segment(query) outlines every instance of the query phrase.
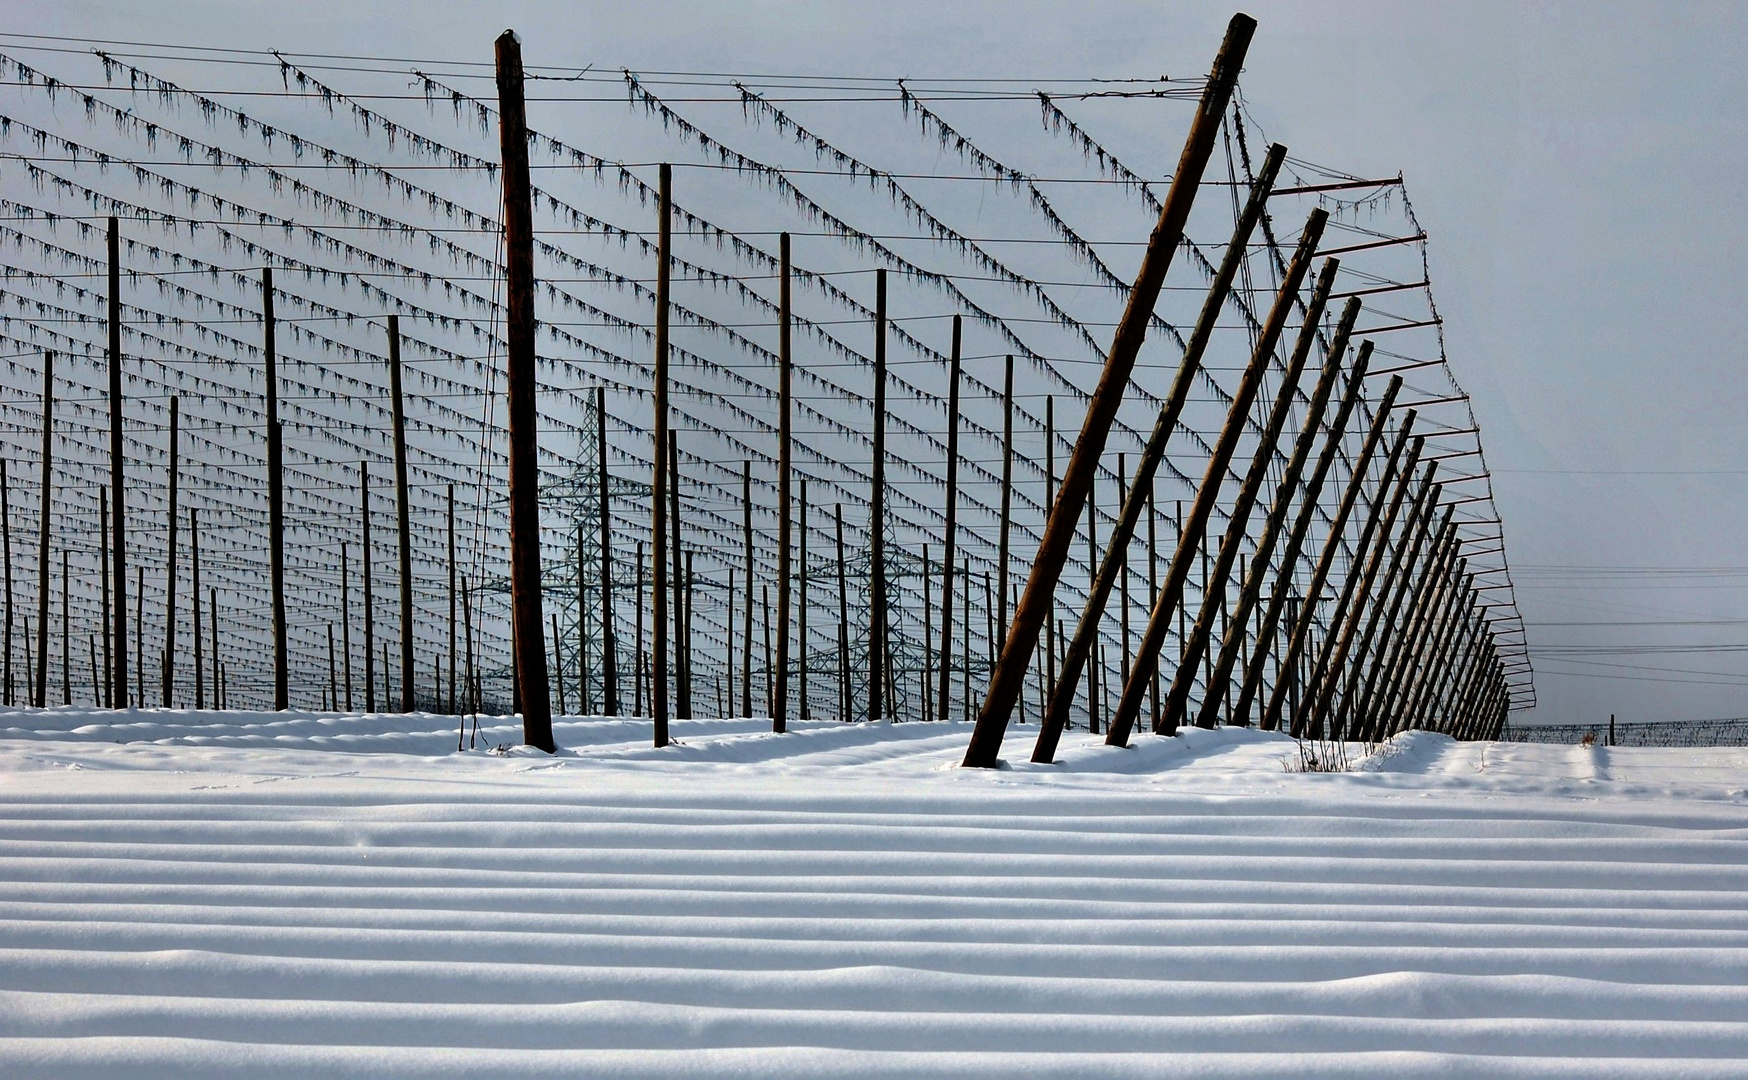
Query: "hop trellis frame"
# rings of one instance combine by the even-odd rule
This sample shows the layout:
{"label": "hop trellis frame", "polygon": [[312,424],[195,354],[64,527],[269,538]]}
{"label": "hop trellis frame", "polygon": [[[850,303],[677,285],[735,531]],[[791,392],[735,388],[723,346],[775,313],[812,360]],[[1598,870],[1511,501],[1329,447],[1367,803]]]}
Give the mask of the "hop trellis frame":
{"label": "hop trellis frame", "polygon": [[[609,640],[621,715],[650,706],[649,511],[658,163],[674,166],[670,390],[678,452],[680,548],[690,559],[676,632],[694,714],[762,712],[773,697],[776,621],[779,425],[778,232],[793,237],[793,468],[809,492],[791,549],[793,603],[807,603],[807,639],[788,639],[790,717],[862,718],[869,694],[874,271],[888,275],[884,712],[902,720],[975,711],[1038,542],[1053,478],[1067,458],[1172,164],[1202,80],[953,82],[697,75],[530,67],[544,599],[558,626],[550,651],[576,710],[605,710]],[[424,708],[506,708],[513,700],[507,564],[501,175],[490,65],[36,42],[0,40],[0,452],[6,463],[8,700],[22,702],[42,655],[39,592],[44,353],[53,351],[46,700],[103,701],[103,651],[126,649],[151,705],[167,650],[175,705],[194,702],[193,632],[204,634],[203,679],[230,706],[273,702],[261,269],[273,270],[285,506],[288,684],[294,708],[338,708],[337,667],[361,682],[366,668],[361,557],[374,572],[372,678],[400,693],[402,673],[386,316],[401,322],[417,702]],[[1331,580],[1309,622],[1321,642],[1353,563],[1391,440],[1351,477],[1389,375],[1404,378],[1388,431],[1413,407],[1418,462],[1437,461],[1452,535],[1438,562],[1473,586],[1474,608],[1405,598],[1399,630],[1458,641],[1461,617],[1485,627],[1490,669],[1516,709],[1534,701],[1478,427],[1447,361],[1420,227],[1399,177],[1376,181],[1290,156],[1249,245],[1163,462],[1069,722],[1109,715],[1177,534],[1309,209],[1331,215],[1319,250],[1342,261],[1307,369],[1325,361],[1342,298],[1365,302],[1352,339],[1375,342],[1366,382],[1291,564],[1276,544],[1269,575],[1302,596],[1347,486],[1361,493],[1332,548]],[[1112,521],[1262,155],[1257,124],[1239,94],[1224,117],[1214,157],[1116,420],[1058,590],[1046,647],[1060,652],[1083,603]],[[129,610],[106,612],[99,505],[110,480],[106,229],[118,219]],[[165,650],[170,398],[181,409],[179,504],[198,521],[203,627],[180,589],[179,638]],[[1269,362],[1208,531],[1217,544],[1284,372],[1296,319]],[[953,594],[940,595],[946,503],[949,327],[963,320]],[[1306,380],[1267,459],[1266,504],[1311,402]],[[1034,659],[1017,718],[1040,718],[1055,653]],[[1294,689],[1316,676],[1317,642],[1267,682]],[[455,491],[454,570],[466,623],[452,647],[449,490]],[[951,679],[939,670],[942,603],[952,603]],[[1278,664],[1290,626],[1246,646]],[[1168,687],[1179,642],[1175,618],[1161,660]],[[1222,614],[1241,593],[1237,580],[1213,584]],[[376,527],[361,551],[360,498],[368,498]],[[1183,603],[1193,619],[1205,584],[1191,574]],[[330,667],[330,626],[350,649]],[[751,530],[741,482],[750,462]],[[1250,555],[1265,513],[1249,516]]]}

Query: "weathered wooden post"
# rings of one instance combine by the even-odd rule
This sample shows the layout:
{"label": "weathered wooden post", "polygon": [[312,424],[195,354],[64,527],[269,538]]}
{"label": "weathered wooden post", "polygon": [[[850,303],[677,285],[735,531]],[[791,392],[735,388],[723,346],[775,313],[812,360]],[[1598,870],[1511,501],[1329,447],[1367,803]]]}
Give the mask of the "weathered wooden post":
{"label": "weathered wooden post", "polygon": [[886,659],[887,597],[884,555],[885,499],[885,470],[887,294],[886,269],[880,267],[876,272],[876,300],[872,413],[872,460],[869,512],[870,551],[869,687],[868,716],[869,721],[881,720],[886,714],[882,697],[888,672]]}
{"label": "weathered wooden post", "polygon": [[45,708],[47,699],[46,688],[47,684],[50,566],[50,524],[53,517],[52,513],[53,352],[46,350],[43,354],[42,445],[40,464],[39,572],[37,596],[37,637],[35,653],[36,672],[33,687],[33,707]]}
{"label": "weathered wooden post", "polygon": [[617,651],[613,612],[612,575],[613,566],[607,455],[608,450],[605,402],[605,387],[596,387],[596,395],[600,569],[601,633],[603,700],[603,715],[614,717],[619,716],[617,666]]}
{"label": "weathered wooden post", "polygon": [[112,695],[114,707],[126,709],[129,699],[128,683],[125,466],[123,428],[121,316],[118,219],[112,215],[108,220],[107,239],[107,358],[111,497],[113,514],[111,539],[115,596],[114,620],[109,629],[114,648],[114,664],[112,670]]}
{"label": "weathered wooden post", "polygon": [[[580,713],[588,713],[587,665],[584,661],[586,646],[585,623],[589,604],[586,586],[586,566],[585,527],[580,521],[576,527],[575,564],[578,620],[577,625],[577,689]],[[565,711],[562,677],[554,674],[559,686],[561,712]]]}
{"label": "weathered wooden post", "polygon": [[[537,437],[536,369],[532,218],[520,39],[510,30],[496,40],[496,64],[503,176],[508,455],[512,617],[516,632],[516,674],[521,693],[525,743],[551,753],[556,750],[552,735],[550,692],[545,664]],[[658,346],[659,421],[665,426],[665,332]],[[668,208],[664,168],[663,213]],[[658,306],[665,307],[665,279]]]}
{"label": "weathered wooden post", "polygon": [[[1228,690],[1231,674],[1247,639],[1247,625],[1258,600],[1280,532],[1297,489],[1339,374],[1352,328],[1360,307],[1358,299],[1350,299],[1339,321],[1308,405],[1304,423],[1294,444],[1258,538],[1248,574],[1241,574],[1242,585],[1209,683],[1195,721],[1199,727],[1213,728]],[[1371,352],[1371,342],[1364,342],[1356,357],[1348,388],[1332,422],[1326,444],[1328,448],[1338,447],[1361,386]],[[1315,506],[1323,477],[1315,471],[1303,494],[1303,506]],[[1283,567],[1289,570],[1297,555],[1296,547],[1287,552]],[[1248,707],[1235,710],[1240,723],[1248,722]],[[1264,639],[1258,637],[1257,650],[1262,652]]]}
{"label": "weathered wooden post", "polygon": [[[1201,361],[1245,256],[1249,239],[1262,216],[1269,193],[1286,154],[1283,146],[1272,146],[1254,183],[1202,305],[1171,386],[1162,402],[1152,430],[1137,464],[1131,492],[1152,494],[1156,472],[1200,371]],[[1124,504],[1067,651],[1062,683],[1051,677],[1052,691],[1031,760],[1038,763],[1052,762],[1060,732],[1067,723],[1075,681],[1091,650],[1113,581],[1118,577],[1117,551],[1126,551],[1144,504],[1138,495],[1128,495]],[[1156,664],[1147,681],[1158,714],[1158,673]],[[1155,564],[1149,610],[1158,599],[1157,572]],[[1128,640],[1124,642],[1125,656],[1129,654]]]}
{"label": "weathered wooden post", "polygon": [[143,634],[143,614],[144,566],[136,566],[135,618],[134,622],[135,638],[135,657],[139,661],[135,666],[136,688],[134,698],[144,706],[145,696]]}
{"label": "weathered wooden post", "polygon": [[[1297,343],[1291,351],[1281,383],[1250,464],[1228,513],[1228,523],[1212,567],[1212,574],[1188,640],[1183,643],[1178,670],[1167,694],[1159,734],[1172,734],[1185,718],[1197,667],[1204,662],[1215,621],[1226,608],[1227,584],[1239,551],[1246,538],[1249,518],[1277,446],[1278,438],[1291,407],[1309,350],[1319,333],[1322,314],[1338,268],[1336,259],[1326,259],[1312,295]],[[1248,403],[1245,412],[1229,412],[1226,420],[1234,445],[1248,418]],[[1205,702],[1223,693],[1215,688],[1212,662],[1207,663],[1203,682]],[[1218,720],[1218,704],[1203,713],[1210,727]],[[1224,478],[1209,477],[1218,485]],[[1357,304],[1349,306],[1357,316]]]}
{"label": "weathered wooden post", "polygon": [[790,646],[792,507],[792,418],[791,289],[790,236],[784,231],[779,238],[779,400],[777,590],[777,653],[772,715],[773,732],[785,732],[788,710],[788,685]]}
{"label": "weathered wooden post", "polygon": [[[933,681],[936,671],[936,656],[930,652],[933,639],[933,605],[929,592],[932,567],[929,544],[925,541],[921,546],[920,570],[923,622],[921,661],[920,697],[922,714],[925,719],[935,718]],[[943,593],[950,593],[951,573],[950,567],[943,565],[942,581]]]}
{"label": "weathered wooden post", "polygon": [[[959,388],[961,371],[962,320],[960,315],[954,314],[952,324],[947,411],[947,435],[945,473],[945,515],[943,541],[943,590],[941,600],[941,632],[939,656],[939,688],[936,718],[943,723],[949,719],[949,692],[952,652],[953,576],[956,545]],[[969,581],[964,585],[969,594]]]}
{"label": "weathered wooden post", "polygon": [[414,712],[416,705],[414,646],[414,615],[408,469],[398,315],[390,314],[388,318],[388,360],[390,385],[392,440],[395,473],[397,550],[400,582],[400,647],[402,684],[400,708],[402,712]]}
{"label": "weathered wooden post", "polygon": [[[1312,211],[1241,380],[1225,425],[1215,445],[1160,594],[1136,650],[1130,681],[1125,687],[1106,739],[1107,745],[1126,746],[1152,667],[1156,665],[1170,619],[1182,598],[1183,588],[1202,542],[1231,459],[1280,334],[1292,310],[1328,216],[1320,208]],[[1174,727],[1169,702],[1162,718],[1161,733]]]}
{"label": "weathered wooden post", "polygon": [[1185,224],[1256,24],[1249,16],[1234,15],[1215,61],[1199,106],[1114,338],[1101,378],[1089,402],[1083,426],[1043,532],[1039,548],[964,759],[966,767],[994,767],[998,761],[1002,739],[1041,628],[1051,611],[1055,591],[1087,492],[1126,389],[1170,262],[1181,242]]}
{"label": "weathered wooden post", "polygon": [[164,708],[171,708],[176,645],[177,525],[176,521],[179,465],[179,396],[171,395],[169,405],[166,546],[165,610],[165,634],[162,660],[161,703]]}

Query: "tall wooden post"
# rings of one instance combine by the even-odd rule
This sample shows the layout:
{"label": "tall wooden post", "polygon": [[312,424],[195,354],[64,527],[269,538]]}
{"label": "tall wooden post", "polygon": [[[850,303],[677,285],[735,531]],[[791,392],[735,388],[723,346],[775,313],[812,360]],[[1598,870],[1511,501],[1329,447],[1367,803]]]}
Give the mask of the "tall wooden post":
{"label": "tall wooden post", "polygon": [[262,271],[263,352],[265,363],[266,438],[269,512],[269,552],[274,674],[273,709],[283,710],[289,707],[286,609],[284,591],[282,433],[277,411],[277,384],[272,269],[266,266]]}
{"label": "tall wooden post", "polygon": [[[1329,729],[1332,738],[1352,737],[1357,719],[1352,713],[1354,679],[1348,675],[1349,656],[1352,652],[1352,672],[1356,674],[1363,668],[1379,618],[1392,590],[1400,560],[1431,485],[1432,463],[1428,463],[1428,477],[1416,502],[1411,505],[1401,540],[1392,546],[1396,523],[1413,482],[1426,437],[1416,435],[1398,469],[1397,462],[1417,414],[1409,409],[1397,438],[1390,462],[1373,497],[1369,518],[1354,557],[1364,563],[1356,586],[1351,569],[1337,604],[1338,621],[1333,621],[1309,677],[1312,697],[1300,726],[1322,730],[1338,689],[1342,695],[1345,715]],[[1373,597],[1373,585],[1389,560],[1382,589]],[[1388,493],[1389,501],[1381,519],[1378,512]],[[1326,546],[1324,560],[1332,560],[1335,554]],[[1365,617],[1363,636],[1355,637]]]}
{"label": "tall wooden post", "polygon": [[396,500],[396,531],[400,589],[401,712],[413,712],[416,706],[414,647],[414,616],[408,470],[398,315],[390,314],[388,318],[388,355]]}
{"label": "tall wooden post", "polygon": [[[10,528],[9,483],[6,459],[0,457],[0,551],[4,560],[4,631],[5,643],[4,669],[0,679],[4,686],[4,702],[7,707],[15,706],[13,661],[14,647],[14,610],[13,567]],[[107,577],[103,602],[108,603]],[[105,509],[105,526],[107,503],[107,499],[102,504]],[[106,616],[104,625],[110,625]]]}
{"label": "tall wooden post", "polygon": [[[961,372],[962,322],[960,315],[954,314],[952,324],[947,413],[947,437],[945,471],[945,516],[943,540],[943,590],[941,600],[941,634],[939,656],[939,687],[936,719],[944,723],[951,717],[949,711],[953,606],[953,577],[956,547],[959,390]],[[963,584],[969,594],[969,581]]]}
{"label": "tall wooden post", "polygon": [[[1014,395],[1014,356],[1010,353],[1005,356],[1003,391],[1003,452],[1001,482],[1001,500],[998,527],[998,541],[996,594],[998,607],[995,624],[996,633],[1004,638],[1008,628],[1009,563],[1012,499]],[[993,636],[989,644],[993,654],[997,649],[997,641]]]}
{"label": "tall wooden post", "polygon": [[[1316,439],[1343,362],[1353,323],[1361,307],[1356,297],[1346,305],[1328,349],[1322,371],[1314,387],[1301,430],[1294,443],[1255,546],[1249,574],[1241,574],[1241,588],[1195,722],[1200,727],[1213,728],[1228,690],[1231,676],[1247,640],[1250,615],[1256,606],[1286,515],[1299,488],[1299,480]],[[1369,340],[1360,346],[1344,396],[1330,425],[1324,458],[1332,458],[1358,397],[1373,346]],[[1316,505],[1324,476],[1315,469],[1302,495],[1302,506]],[[1297,559],[1297,548],[1287,551],[1283,566],[1289,569]],[[1248,723],[1248,703],[1236,713],[1239,723]],[[1257,637],[1256,649],[1262,652],[1265,638]]]}
{"label": "tall wooden post", "polygon": [[[99,545],[101,625],[103,629],[103,680],[99,698],[106,708],[114,708],[113,658],[110,629],[113,625],[111,606],[111,585],[109,555],[109,494],[107,489],[99,488]],[[10,666],[10,638],[11,628],[10,605],[10,550],[9,526],[6,539],[7,617],[7,704],[11,705]],[[5,515],[5,462],[0,459],[0,515]],[[197,613],[194,629],[198,647],[200,627]],[[190,529],[194,528],[194,513],[190,509]],[[198,575],[197,547],[196,543],[196,579]],[[196,580],[196,604],[198,608],[198,584]],[[197,666],[197,695],[199,687]]]}
{"label": "tall wooden post", "polygon": [[[1068,719],[1073,686],[1092,649],[1102,615],[1118,570],[1117,552],[1126,550],[1144,504],[1138,493],[1153,491],[1155,474],[1201,370],[1201,361],[1248,249],[1248,242],[1266,207],[1266,200],[1285,157],[1285,147],[1272,146],[1256,179],[1208,291],[1171,386],[1161,405],[1149,438],[1137,462],[1132,493],[1125,501],[1067,652],[1063,681],[1070,689],[1064,693],[1052,675],[1052,689],[1032,758],[1037,764],[1053,761],[1057,742]],[[1158,671],[1155,665],[1147,683],[1157,704]],[[1156,583],[1149,609],[1158,599]]]}
{"label": "tall wooden post", "polygon": [[[1107,745],[1126,746],[1152,668],[1156,665],[1169,621],[1182,596],[1183,587],[1202,541],[1228,467],[1277,340],[1292,309],[1328,216],[1321,209],[1312,211],[1276,299],[1259,336],[1249,365],[1241,378],[1227,422],[1216,443],[1162,589],[1135,653],[1130,681],[1125,687],[1106,739]],[[1169,702],[1161,720],[1161,732],[1173,727]]]}
{"label": "tall wooden post", "polygon": [[808,676],[809,656],[808,619],[809,595],[808,520],[807,478],[803,476],[799,484],[799,559],[797,623],[799,717],[804,722],[811,719],[810,712]]}
{"label": "tall wooden post", "polygon": [[[457,576],[454,484],[446,484],[447,559],[448,581],[447,597],[448,601],[447,647],[449,667],[449,682],[447,702],[447,709],[450,714],[456,714],[458,706],[456,688],[459,671],[457,665]],[[348,685],[348,699],[351,690]],[[350,709],[350,700],[346,708]]]}
{"label": "tall wooden post", "polygon": [[177,645],[176,623],[177,619],[176,595],[177,591],[177,505],[179,462],[179,396],[173,394],[170,398],[167,494],[165,605],[165,633],[162,662],[161,705],[166,708],[172,707],[174,664]]}
{"label": "tall wooden post", "polygon": [[[1044,701],[1046,709],[1058,686],[1057,673],[1057,657],[1059,649],[1060,620],[1054,613],[1055,598],[1052,594],[1044,626],[1046,688]],[[1047,523],[1055,503],[1055,476],[1054,459],[1055,453],[1054,395],[1047,395],[1045,405],[1045,498],[1043,503]],[[1034,751],[1034,760],[1038,760],[1038,751]],[[1019,604],[1016,599],[1015,607],[1017,616]],[[1048,724],[1048,719],[1042,719],[1041,725]],[[1066,712],[1062,721],[1066,724]]]}
{"label": "tall wooden post", "polygon": [[847,589],[847,573],[843,535],[843,518],[842,503],[837,503],[834,507],[839,614],[838,629],[839,720],[850,721],[852,712],[849,664],[849,643]]}
{"label": "tall wooden post", "polygon": [[[1119,586],[1119,679],[1126,684],[1130,673],[1128,646],[1130,638],[1131,601],[1130,590],[1130,577],[1127,561],[1130,545],[1124,545],[1120,553]],[[1118,453],[1118,508],[1126,503],[1128,496],[1128,487],[1126,467],[1126,455]]]}
{"label": "tall wooden post", "polygon": [[651,547],[652,597],[651,707],[655,747],[668,745],[668,643],[667,516],[668,416],[669,310],[671,263],[671,167],[664,162],[659,169],[658,242],[654,385],[653,392],[655,415],[653,424],[652,531]]}
{"label": "tall wooden post", "polygon": [[372,575],[373,554],[371,532],[371,511],[368,461],[360,460],[361,521],[361,549],[360,559],[362,579],[363,623],[363,645],[365,700],[367,712],[376,712],[373,580]]}
{"label": "tall wooden post", "polygon": [[779,398],[777,591],[778,595],[776,644],[777,652],[772,721],[773,731],[780,733],[786,730],[790,647],[792,507],[792,417],[791,290],[790,235],[784,231],[779,238]]}
{"label": "tall wooden post", "polygon": [[46,707],[47,697],[48,634],[50,573],[50,528],[52,517],[53,358],[54,353],[46,350],[43,354],[42,445],[40,465],[39,566],[37,632],[33,705],[38,708]]}
{"label": "tall wooden post", "polygon": [[[1228,578],[1247,533],[1249,517],[1268,469],[1274,459],[1279,435],[1293,402],[1309,349],[1319,332],[1322,312],[1334,279],[1338,260],[1326,259],[1314,290],[1298,340],[1291,353],[1275,400],[1249,466],[1228,513],[1228,524],[1213,564],[1213,574],[1188,640],[1184,643],[1178,671],[1166,696],[1159,734],[1171,734],[1184,722],[1197,666],[1202,664],[1217,619],[1225,609]],[[1246,412],[1229,412],[1226,423],[1234,432],[1234,442],[1248,419]],[[1204,676],[1204,701],[1217,695],[1211,662]],[[1218,717],[1217,709],[1205,714],[1211,727]]]}
{"label": "tall wooden post", "polygon": [[612,582],[612,546],[607,455],[608,449],[605,404],[605,387],[597,387],[595,399],[597,419],[597,463],[600,564],[601,675],[603,686],[603,714],[612,717],[618,716],[617,653],[613,613]]}
{"label": "tall wooden post", "polygon": [[1103,452],[1110,427],[1118,411],[1169,266],[1177,248],[1255,26],[1252,18],[1238,13],[1232,19],[1211,73],[1114,338],[1101,378],[1089,402],[1080,436],[1062,479],[1061,490],[1050,512],[1028,580],[964,759],[966,767],[995,767],[1008,721],[1041,627],[1052,609],[1055,590],[1089,486]]}
{"label": "tall wooden post", "polygon": [[552,677],[558,693],[558,712],[561,716],[569,714],[565,693],[562,659],[562,636],[559,630],[556,610],[550,617],[553,635],[553,660]]}
{"label": "tall wooden post", "polygon": [[968,558],[961,558],[960,579],[962,583],[960,628],[961,636],[960,660],[961,664],[961,719],[968,721],[970,717],[970,638],[972,581]]}
{"label": "tall wooden post", "polygon": [[[495,41],[503,179],[508,442],[509,446],[509,530],[513,622],[516,630],[516,672],[521,694],[525,743],[554,753],[542,607],[540,513],[538,487],[536,330],[531,198],[520,41],[512,31],[506,31]],[[657,350],[665,354],[665,339]]]}
{"label": "tall wooden post", "polygon": [[886,714],[883,698],[887,673],[887,595],[884,554],[885,504],[885,405],[887,314],[887,284],[885,267],[876,270],[876,302],[874,356],[874,383],[872,399],[873,453],[869,507],[870,561],[869,601],[869,663],[868,720],[881,720]]}
{"label": "tall wooden post", "polygon": [[743,502],[743,530],[746,600],[743,625],[742,690],[741,713],[749,719],[752,715],[753,598],[754,592],[754,560],[750,468],[750,459],[743,462],[742,488]]}
{"label": "tall wooden post", "polygon": [[112,693],[114,707],[126,709],[129,701],[128,683],[125,467],[123,425],[120,277],[119,270],[119,233],[117,217],[108,218],[107,241],[108,270],[107,321],[107,346],[110,471],[112,513],[111,555],[115,594],[114,620],[109,629],[113,644]]}
{"label": "tall wooden post", "polygon": [[[1260,690],[1267,659],[1273,650],[1285,603],[1292,586],[1301,549],[1318,512],[1318,497],[1339,451],[1349,418],[1357,404],[1369,358],[1368,342],[1363,344],[1337,415],[1307,484],[1300,508],[1287,537],[1281,565],[1268,602],[1258,623],[1257,643],[1245,668],[1235,712],[1247,718]],[[1326,547],[1312,574],[1313,595],[1320,595],[1349,518],[1363,490],[1366,473],[1379,444],[1402,382],[1401,376],[1392,376],[1378,405],[1333,518],[1329,535],[1336,547]],[[1389,484],[1388,476],[1396,469],[1415,413],[1409,411],[1388,460],[1385,479],[1380,483],[1379,500]],[[1287,652],[1291,657],[1280,662],[1279,670],[1287,670],[1297,663],[1306,641],[1295,626],[1290,628]],[[1374,501],[1367,523],[1362,527],[1361,550],[1368,543],[1376,522],[1377,506]],[[1352,571],[1344,584],[1344,595],[1352,588]],[[1269,724],[1266,707],[1260,723]],[[1338,611],[1345,607],[1345,599],[1337,604]]]}
{"label": "tall wooden post", "polygon": [[188,524],[190,540],[191,572],[191,635],[193,647],[193,665],[195,700],[195,709],[205,708],[204,678],[202,669],[203,659],[201,636],[201,607],[199,546],[196,507],[190,506],[188,510]]}

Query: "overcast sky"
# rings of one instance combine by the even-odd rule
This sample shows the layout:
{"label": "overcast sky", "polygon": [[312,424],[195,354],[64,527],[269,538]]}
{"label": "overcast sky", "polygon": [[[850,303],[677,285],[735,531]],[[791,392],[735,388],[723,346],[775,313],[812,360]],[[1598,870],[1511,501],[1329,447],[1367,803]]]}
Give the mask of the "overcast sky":
{"label": "overcast sky", "polygon": [[[1667,647],[1748,643],[1748,574],[1623,575],[1621,567],[1741,568],[1748,469],[1741,359],[1743,114],[1747,9],[1739,5],[1301,4],[1247,4],[1261,24],[1243,76],[1247,100],[1269,133],[1302,156],[1373,176],[1402,172],[1432,238],[1431,267],[1456,375],[1475,396],[1535,656],[1542,722],[1747,715],[1748,664],[1734,651],[1667,651]],[[427,58],[489,59],[491,37],[508,25],[522,32],[528,63],[745,71],[999,76],[1203,74],[1232,9],[1228,4],[1086,3],[633,4],[131,3],[7,0],[11,29],[111,38]],[[1572,645],[1632,647],[1636,653],[1561,655]]]}

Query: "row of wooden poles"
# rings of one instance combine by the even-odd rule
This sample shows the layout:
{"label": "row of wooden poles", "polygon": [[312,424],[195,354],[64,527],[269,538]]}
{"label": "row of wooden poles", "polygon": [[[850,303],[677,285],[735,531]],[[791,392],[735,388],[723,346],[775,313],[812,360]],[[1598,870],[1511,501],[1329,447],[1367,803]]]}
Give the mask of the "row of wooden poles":
{"label": "row of wooden poles", "polygon": [[[1407,726],[1429,727],[1466,737],[1496,733],[1510,707],[1509,683],[1448,505],[1430,460],[1418,485],[1413,479],[1423,447],[1410,410],[1397,426],[1382,477],[1371,494],[1358,548],[1289,726],[1297,734],[1376,739]],[[1232,712],[1245,717],[1258,695],[1320,491],[1362,389],[1371,343],[1362,344],[1290,531],[1282,531],[1343,362],[1360,303],[1349,298],[1232,611],[1225,610],[1226,590],[1333,285],[1337,260],[1326,258],[1256,453],[1235,497],[1196,621],[1182,642],[1177,671],[1162,701],[1157,689],[1160,654],[1263,379],[1315,257],[1327,214],[1313,210],[1239,384],[1144,630],[1133,651],[1124,635],[1124,690],[1106,729],[1107,744],[1125,746],[1147,696],[1156,701],[1153,729],[1167,735],[1188,719],[1189,699],[1218,619],[1227,628],[1193,722],[1215,724],[1270,572],[1274,547],[1285,543]],[[1053,499],[1037,555],[1005,635],[964,761],[967,766],[992,767],[1055,601],[1055,589],[1170,262],[1176,251],[1256,23],[1238,14],[1218,55],[1082,428]],[[552,749],[542,617],[535,455],[534,273],[521,56],[518,38],[508,31],[496,43],[505,201],[510,525],[515,661],[527,742]],[[1135,473],[1049,695],[1033,760],[1052,761],[1109,598],[1201,359],[1286,152],[1275,145],[1256,180]],[[651,512],[653,740],[668,743],[670,619],[685,657],[685,571],[669,499],[673,454],[668,402],[671,170],[663,165],[659,185]],[[1318,608],[1401,384],[1396,376],[1379,404],[1309,585],[1300,599],[1262,712],[1262,727],[1277,728],[1319,620]],[[882,719],[889,679],[884,538],[886,288],[882,270],[876,285],[866,717]],[[780,240],[777,656],[772,701],[774,731],[787,722],[792,521],[790,271],[787,235]],[[944,569],[954,567],[959,323],[956,317],[950,376]],[[950,586],[942,613],[941,708],[945,714],[952,611]]]}

